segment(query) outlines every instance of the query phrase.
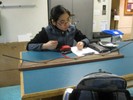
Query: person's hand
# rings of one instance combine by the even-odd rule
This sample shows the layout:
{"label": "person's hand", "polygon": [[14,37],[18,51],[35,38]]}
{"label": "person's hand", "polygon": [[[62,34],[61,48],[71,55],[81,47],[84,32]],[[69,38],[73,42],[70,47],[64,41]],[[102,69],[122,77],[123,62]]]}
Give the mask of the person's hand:
{"label": "person's hand", "polygon": [[44,49],[52,50],[56,49],[57,45],[58,45],[58,41],[54,40],[52,40],[48,41],[48,42],[43,44],[42,47]]}
{"label": "person's hand", "polygon": [[78,49],[78,50],[82,50],[84,46],[84,43],[81,41],[77,43],[76,46]]}

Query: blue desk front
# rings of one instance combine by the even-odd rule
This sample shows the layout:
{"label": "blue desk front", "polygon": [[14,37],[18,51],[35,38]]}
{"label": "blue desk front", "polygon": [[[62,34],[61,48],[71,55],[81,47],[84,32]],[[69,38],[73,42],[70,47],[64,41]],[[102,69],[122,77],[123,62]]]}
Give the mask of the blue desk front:
{"label": "blue desk front", "polygon": [[[131,73],[133,73],[133,43],[132,43],[120,49],[120,53],[124,55],[124,58],[109,60],[95,62],[79,64],[63,66],[56,67],[50,68],[44,68],[33,70],[22,71],[23,79],[22,78],[23,82],[24,94],[29,94],[46,91],[53,90],[60,88],[64,88],[70,86],[76,86],[77,84],[83,76],[89,73],[95,72],[99,70],[100,69],[119,75],[123,75]],[[56,52],[39,52],[29,51],[27,52],[22,52],[22,58],[25,59],[35,61],[45,60],[47,59],[61,57],[61,54]],[[129,42],[123,42],[119,44],[121,46]]]}

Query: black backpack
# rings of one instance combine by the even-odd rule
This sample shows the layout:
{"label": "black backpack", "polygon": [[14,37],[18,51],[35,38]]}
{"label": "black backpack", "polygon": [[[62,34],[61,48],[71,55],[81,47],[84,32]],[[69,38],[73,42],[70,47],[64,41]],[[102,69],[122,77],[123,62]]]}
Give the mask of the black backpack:
{"label": "black backpack", "polygon": [[89,74],[83,77],[83,78],[79,83],[75,89],[73,89],[72,93],[69,94],[69,97],[66,98],[69,100],[131,100],[131,98],[130,94],[128,90],[126,90],[127,84],[126,80],[114,74],[106,72],[100,71],[101,72],[97,72]]}

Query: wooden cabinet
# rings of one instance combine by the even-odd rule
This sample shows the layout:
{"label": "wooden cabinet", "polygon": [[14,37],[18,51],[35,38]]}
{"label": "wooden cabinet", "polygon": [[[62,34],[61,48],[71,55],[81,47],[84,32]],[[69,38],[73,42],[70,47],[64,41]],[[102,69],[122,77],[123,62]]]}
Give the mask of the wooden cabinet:
{"label": "wooden cabinet", "polygon": [[6,57],[2,55],[7,55],[15,57],[20,58],[20,53],[21,51],[25,51],[26,46],[26,42],[14,42],[12,43],[0,43],[0,87],[13,85],[17,85],[20,84],[20,79],[19,75],[18,66],[20,62],[19,60],[14,59],[7,57]]}

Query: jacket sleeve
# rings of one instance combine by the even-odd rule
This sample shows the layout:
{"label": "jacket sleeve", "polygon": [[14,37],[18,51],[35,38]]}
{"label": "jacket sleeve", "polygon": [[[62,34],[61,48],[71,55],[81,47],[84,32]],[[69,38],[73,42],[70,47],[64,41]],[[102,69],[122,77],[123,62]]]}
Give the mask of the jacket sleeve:
{"label": "jacket sleeve", "polygon": [[83,34],[80,30],[76,29],[75,34],[75,38],[76,42],[81,41],[86,45],[84,45],[85,47],[89,45],[89,42],[90,44],[88,37],[87,39],[86,35]]}
{"label": "jacket sleeve", "polygon": [[44,43],[48,42],[48,38],[47,34],[45,30],[45,28],[41,28],[43,29],[32,39],[28,42],[26,49],[30,51],[33,51],[31,50],[36,51],[41,51],[42,49],[43,42]]}

